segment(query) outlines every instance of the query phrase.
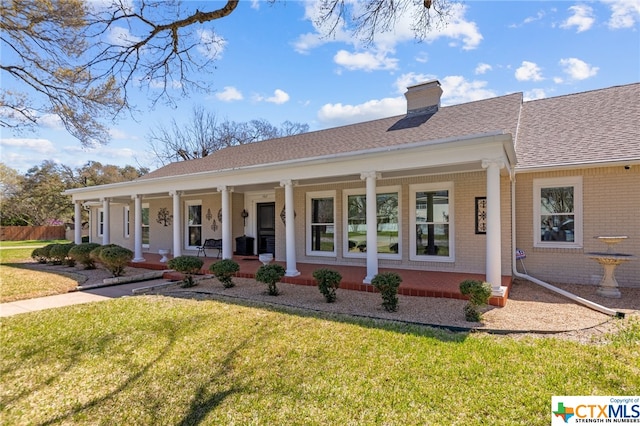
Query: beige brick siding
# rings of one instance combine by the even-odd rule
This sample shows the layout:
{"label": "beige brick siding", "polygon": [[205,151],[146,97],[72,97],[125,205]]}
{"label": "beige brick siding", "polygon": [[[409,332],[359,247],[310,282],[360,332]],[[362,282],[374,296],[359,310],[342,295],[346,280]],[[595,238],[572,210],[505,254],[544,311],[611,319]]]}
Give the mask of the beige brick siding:
{"label": "beige brick siding", "polygon": [[[636,260],[621,264],[616,270],[616,278],[621,286],[640,286],[640,166],[634,165],[627,169],[623,166],[592,168],[541,173],[517,173],[516,192],[516,208],[517,214],[516,233],[517,247],[525,250],[527,258],[523,261],[529,275],[550,282],[586,284],[598,284],[602,274],[602,267],[588,257],[588,252],[603,252],[607,246],[593,237],[604,235],[625,235],[629,238],[617,246],[616,251],[636,256]],[[581,175],[583,188],[583,247],[578,249],[566,249],[534,248],[533,230],[533,180],[539,178],[567,177]]]}

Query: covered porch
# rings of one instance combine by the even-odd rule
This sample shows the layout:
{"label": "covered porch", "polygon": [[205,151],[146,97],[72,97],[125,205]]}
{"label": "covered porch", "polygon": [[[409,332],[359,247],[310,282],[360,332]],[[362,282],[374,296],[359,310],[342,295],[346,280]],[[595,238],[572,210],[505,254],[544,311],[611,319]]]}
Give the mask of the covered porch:
{"label": "covered porch", "polygon": [[[459,290],[460,282],[467,279],[485,280],[485,274],[461,273],[392,268],[380,268],[379,272],[393,271],[398,273],[403,280],[399,288],[399,294],[410,296],[442,298],[465,299]],[[363,278],[367,272],[366,266],[330,265],[297,262],[297,269],[300,274],[294,277],[284,276],[281,282],[293,284],[312,286],[316,285],[312,275],[316,269],[328,268],[338,271],[342,276],[341,289],[371,292],[377,291],[372,285],[363,283]],[[241,270],[237,273],[237,277],[248,278],[254,278],[256,272],[261,265],[258,256],[251,256],[233,255],[233,260],[239,264]],[[160,262],[161,255],[153,253],[145,253],[145,262],[130,263],[133,267],[160,270],[168,268],[165,263]],[[502,296],[491,296],[489,303],[494,306],[504,307],[507,301],[512,281],[512,276],[501,276],[501,284],[506,290]],[[219,260],[214,257],[202,257],[204,264],[201,272],[205,274],[209,273],[209,266]],[[177,273],[166,273],[165,277],[171,279],[180,279],[181,275]],[[285,266],[286,262],[275,262]]]}

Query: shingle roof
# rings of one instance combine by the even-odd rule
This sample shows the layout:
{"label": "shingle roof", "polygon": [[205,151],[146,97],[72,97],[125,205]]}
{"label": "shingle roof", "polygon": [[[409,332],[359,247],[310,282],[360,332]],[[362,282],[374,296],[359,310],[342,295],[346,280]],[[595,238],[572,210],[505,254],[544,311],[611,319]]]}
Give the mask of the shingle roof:
{"label": "shingle roof", "polygon": [[222,149],[204,158],[172,163],[143,176],[140,180],[251,166],[317,157],[327,155],[362,151],[382,147],[396,146],[418,142],[435,141],[493,132],[502,132],[514,135],[517,129],[518,117],[522,101],[522,92],[508,95],[454,106],[442,107],[433,115],[419,119],[414,118],[407,123],[404,115],[323,130]]}
{"label": "shingle roof", "polygon": [[623,161],[631,159],[640,160],[640,83],[526,102],[523,105],[518,134],[516,140],[517,168],[524,168],[613,161]]}

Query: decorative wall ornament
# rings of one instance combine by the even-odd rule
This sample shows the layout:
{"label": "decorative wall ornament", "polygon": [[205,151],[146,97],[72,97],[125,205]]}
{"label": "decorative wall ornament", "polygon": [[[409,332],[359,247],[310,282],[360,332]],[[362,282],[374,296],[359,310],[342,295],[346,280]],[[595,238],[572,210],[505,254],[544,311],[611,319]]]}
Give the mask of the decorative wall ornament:
{"label": "decorative wall ornament", "polygon": [[157,223],[162,224],[166,227],[166,226],[170,226],[172,224],[173,216],[169,213],[168,209],[163,207],[158,211],[157,220],[156,218]]}
{"label": "decorative wall ornament", "polygon": [[209,207],[207,210],[206,216],[205,216],[208,221],[212,221],[211,220],[213,216]]}
{"label": "decorative wall ornament", "polygon": [[217,214],[218,220],[221,224],[222,222],[222,209],[219,209],[218,213]]}
{"label": "decorative wall ornament", "polygon": [[[286,207],[284,204],[283,207],[280,213],[280,217],[284,225],[285,224],[286,226]],[[294,220],[297,215],[294,209]]]}
{"label": "decorative wall ornament", "polygon": [[214,219],[212,224],[211,227],[211,228],[214,232],[217,231],[218,227],[216,220]]}
{"label": "decorative wall ornament", "polygon": [[475,234],[486,234],[487,216],[487,204],[486,197],[475,197]]}

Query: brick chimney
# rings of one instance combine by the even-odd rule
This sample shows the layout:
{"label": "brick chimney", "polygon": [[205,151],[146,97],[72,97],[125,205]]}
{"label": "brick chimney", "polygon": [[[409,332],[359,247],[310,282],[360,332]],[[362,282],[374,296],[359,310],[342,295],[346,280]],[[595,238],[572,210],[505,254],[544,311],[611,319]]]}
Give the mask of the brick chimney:
{"label": "brick chimney", "polygon": [[407,102],[407,115],[426,114],[432,114],[438,111],[440,104],[440,99],[443,92],[439,80],[432,80],[408,87],[405,95]]}

